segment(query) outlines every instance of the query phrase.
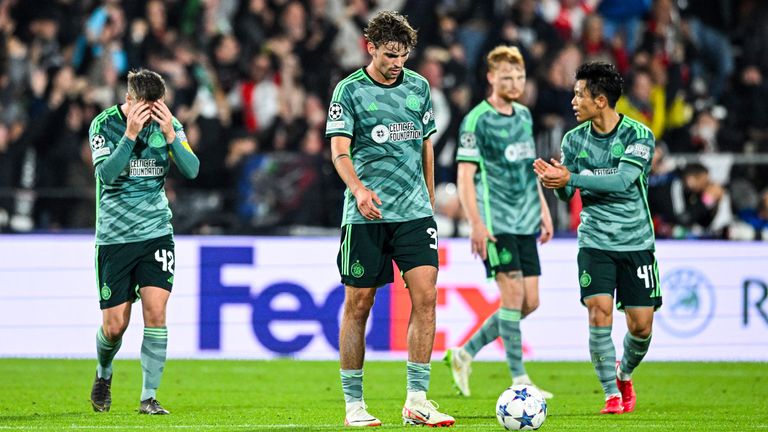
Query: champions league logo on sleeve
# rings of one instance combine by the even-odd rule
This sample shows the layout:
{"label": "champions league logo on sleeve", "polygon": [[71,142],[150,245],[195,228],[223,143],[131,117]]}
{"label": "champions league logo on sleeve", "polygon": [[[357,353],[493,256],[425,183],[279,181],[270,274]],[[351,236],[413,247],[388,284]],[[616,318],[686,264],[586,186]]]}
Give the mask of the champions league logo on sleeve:
{"label": "champions league logo on sleeve", "polygon": [[104,136],[100,134],[95,134],[90,140],[90,146],[92,150],[92,156],[94,160],[97,158],[108,155],[112,152],[109,147],[105,146],[106,140]]}
{"label": "champions league logo on sleeve", "polygon": [[703,273],[697,270],[689,268],[678,268],[668,273],[661,282],[665,305],[657,313],[659,324],[670,333],[679,337],[691,337],[703,331],[708,325],[714,316],[716,303],[715,290],[713,286]]}
{"label": "champions league logo on sleeve", "polygon": [[328,116],[330,120],[340,120],[343,114],[343,107],[338,103],[332,103],[329,108],[328,112]]}

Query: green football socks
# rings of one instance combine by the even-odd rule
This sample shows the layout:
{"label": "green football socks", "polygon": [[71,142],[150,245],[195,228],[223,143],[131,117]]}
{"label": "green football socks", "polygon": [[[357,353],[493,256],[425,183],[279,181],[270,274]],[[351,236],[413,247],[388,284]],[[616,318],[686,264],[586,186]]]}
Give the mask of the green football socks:
{"label": "green football socks", "polygon": [[407,361],[407,391],[409,392],[420,391],[427,392],[429,388],[431,367],[430,363],[418,363]]}
{"label": "green football socks", "polygon": [[597,375],[600,381],[606,396],[620,394],[616,381],[615,350],[611,336],[612,327],[596,327],[590,326],[589,343],[589,348],[592,362]]}
{"label": "green football socks", "polygon": [[620,370],[621,378],[625,380],[631,379],[631,375],[634,370],[640,363],[646,354],[650,344],[652,335],[650,335],[645,339],[638,338],[627,332],[624,339],[623,344],[624,350],[622,360],[620,366]]}
{"label": "green football socks", "polygon": [[143,374],[143,386],[141,398],[142,401],[156,396],[156,391],[160,384],[166,359],[168,332],[167,327],[159,327],[155,328],[145,327],[140,357]]}
{"label": "green football socks", "polygon": [[112,361],[120,348],[121,347],[122,339],[112,342],[108,341],[103,332],[103,328],[99,327],[96,338],[97,354],[98,365],[97,366],[97,374],[99,378],[109,379],[112,375]]}
{"label": "green football socks", "polygon": [[363,369],[341,369],[340,372],[341,377],[342,389],[346,403],[349,403],[362,401],[363,397]]}
{"label": "green football socks", "polygon": [[501,307],[498,312],[499,332],[503,341],[508,367],[513,378],[527,374],[522,359],[522,344],[520,327],[521,311],[514,309],[508,309]]}
{"label": "green football socks", "polygon": [[499,310],[498,310],[488,317],[479,330],[475,332],[463,347],[464,350],[472,357],[473,357],[485,346],[489,344],[500,336],[499,323]]}

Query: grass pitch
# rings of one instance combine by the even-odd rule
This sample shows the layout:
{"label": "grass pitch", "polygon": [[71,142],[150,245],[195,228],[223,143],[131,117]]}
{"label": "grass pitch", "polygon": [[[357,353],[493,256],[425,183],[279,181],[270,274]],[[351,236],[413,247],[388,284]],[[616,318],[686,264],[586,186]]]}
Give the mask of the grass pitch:
{"label": "grass pitch", "polygon": [[[108,413],[93,413],[88,399],[95,368],[95,360],[23,359],[0,359],[0,430],[127,430],[255,431],[268,430],[342,430],[344,412],[337,362],[273,361],[211,361],[169,360],[158,398],[173,415],[149,417],[137,414],[141,385],[141,370],[138,360],[117,360],[114,367],[112,410]],[[532,378],[556,397],[549,401],[549,415],[541,430],[614,431],[768,430],[768,366],[764,363],[645,363],[634,373],[639,402],[634,413],[616,416],[602,416],[597,414],[603,403],[602,392],[589,362],[528,362],[527,369]],[[495,400],[511,380],[503,363],[475,362],[471,383],[473,394],[471,398],[458,397],[452,390],[448,368],[434,361],[430,397],[440,404],[441,409],[457,418],[455,429],[466,431],[502,430],[495,418]],[[405,395],[405,362],[368,362],[365,371],[365,398],[371,412],[382,420],[384,429],[401,429],[400,411]]]}

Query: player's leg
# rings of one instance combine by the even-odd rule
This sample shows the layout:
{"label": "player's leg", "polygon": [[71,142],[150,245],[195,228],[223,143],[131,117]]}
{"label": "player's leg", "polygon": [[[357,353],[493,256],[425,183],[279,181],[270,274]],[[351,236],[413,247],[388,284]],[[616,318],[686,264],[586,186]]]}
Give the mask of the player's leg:
{"label": "player's leg", "polygon": [[604,414],[621,414],[623,411],[621,395],[616,384],[615,359],[615,349],[611,336],[614,301],[613,296],[616,283],[616,267],[609,253],[599,250],[587,248],[581,248],[578,254],[579,282],[581,289],[581,301],[588,308],[589,324],[589,345],[591,361],[605,394],[605,406],[600,412]]}
{"label": "player's leg", "polygon": [[429,388],[431,372],[431,357],[435,332],[435,310],[437,297],[436,286],[437,268],[432,266],[420,266],[406,271],[403,276],[409,291],[412,305],[408,328],[407,397],[403,409],[403,423],[434,426],[452,426],[456,420],[452,417],[437,410],[440,408],[426,397]]}
{"label": "player's leg", "polygon": [[[539,304],[538,281],[538,277],[541,273],[540,263],[537,248],[537,237],[534,235],[515,235],[512,245],[518,256],[520,261],[519,266],[522,272],[522,298],[520,310],[520,318],[521,320],[537,309]],[[514,375],[513,384],[522,384],[535,385],[525,372],[521,375]],[[544,397],[548,399],[554,396],[551,392],[544,390],[537,386]],[[522,345],[521,347],[521,362],[522,365]],[[519,333],[522,334],[522,328]]]}
{"label": "player's leg", "polygon": [[541,266],[539,257],[537,244],[538,238],[534,235],[516,235],[521,267],[523,274],[523,288],[524,292],[523,301],[521,309],[521,317],[525,318],[534,312],[538,308],[540,303],[539,294],[539,277],[541,274]]}
{"label": "player's leg", "polygon": [[[471,364],[472,360],[482,348],[496,340],[500,335],[500,309],[498,309],[487,318],[478,330],[474,332],[463,346],[448,349],[443,360],[446,365],[451,369],[454,387],[460,395],[467,396],[471,395],[469,380],[472,371]],[[520,265],[510,265],[513,255],[510,251],[510,235],[498,234],[496,243],[488,242],[488,254],[483,263],[485,268],[487,277],[496,279],[498,284],[497,273],[507,271],[518,270]],[[500,249],[503,253],[504,261],[502,264],[499,253]]]}
{"label": "player's leg", "polygon": [[374,302],[375,288],[358,288],[346,285],[345,290],[345,298],[339,336],[340,371],[341,381],[346,407],[345,426],[381,426],[381,421],[368,413],[363,397],[363,369],[365,350],[365,332],[367,320]]}
{"label": "player's leg", "polygon": [[436,223],[432,217],[407,222],[390,224],[389,230],[394,259],[402,272],[411,300],[411,311],[408,328],[407,397],[402,412],[404,423],[433,426],[449,426],[454,424],[454,418],[437,410],[438,406],[426,398],[429,387],[431,371],[431,360],[435,331],[435,319],[437,296],[436,284],[438,267]]}
{"label": "player's leg", "polygon": [[136,268],[136,273],[142,305],[144,327],[140,358],[143,375],[143,381],[139,412],[143,414],[158,415],[165,415],[170,413],[161,406],[156,397],[165,367],[168,341],[168,330],[166,324],[166,311],[173,284],[175,263],[175,249],[172,235],[162,237],[142,242],[144,249],[144,255],[142,260]]}
{"label": "player's leg", "polygon": [[361,426],[381,426],[381,421],[369,413],[363,397],[363,370],[365,351],[365,335],[366,325],[374,300],[377,287],[393,280],[391,256],[384,252],[385,229],[382,224],[348,224],[342,228],[340,249],[337,260],[342,282],[345,286],[345,297],[339,335],[340,372],[342,389],[345,401],[345,425],[354,427]]}
{"label": "player's leg", "polygon": [[521,269],[496,273],[496,280],[501,296],[501,306],[499,310],[499,333],[503,341],[508,368],[514,384],[522,383],[519,380],[529,380],[522,359],[522,338],[520,330],[521,309],[523,301],[523,277]]}
{"label": "player's leg", "polygon": [[620,308],[624,310],[628,331],[624,338],[623,345],[624,349],[622,358],[617,364],[617,384],[622,394],[624,412],[632,412],[636,404],[636,395],[632,379],[632,373],[645,356],[651,343],[653,318],[655,309],[661,306],[662,302],[656,261],[651,251],[625,252],[622,271],[619,277],[618,297]]}
{"label": "player's leg", "polygon": [[531,276],[523,275],[524,296],[521,311],[521,318],[526,318],[527,317],[537,310],[540,304],[539,291],[539,275]]}
{"label": "player's leg", "polygon": [[102,312],[102,324],[96,333],[97,369],[92,387],[90,399],[94,411],[101,412],[110,411],[111,404],[112,362],[115,356],[121,347],[122,337],[130,321],[131,304],[135,299],[135,292],[130,288],[133,283],[131,271],[137,260],[137,256],[131,245],[104,245],[96,247],[96,274]]}
{"label": "player's leg", "polygon": [[127,302],[102,310],[102,325],[97,331],[96,339],[97,355],[97,369],[90,396],[92,407],[96,412],[109,412],[111,405],[112,362],[122,343],[122,337],[128,325],[130,319],[131,303]]}

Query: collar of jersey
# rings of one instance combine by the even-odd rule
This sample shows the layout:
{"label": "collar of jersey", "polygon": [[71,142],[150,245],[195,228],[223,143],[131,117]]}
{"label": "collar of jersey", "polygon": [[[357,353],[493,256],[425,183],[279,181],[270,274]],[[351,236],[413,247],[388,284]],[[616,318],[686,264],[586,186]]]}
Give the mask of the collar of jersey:
{"label": "collar of jersey", "polygon": [[126,122],[126,118],[121,108],[121,104],[117,104],[116,106],[119,119],[124,123]]}
{"label": "collar of jersey", "polygon": [[513,104],[513,109],[511,114],[507,114],[499,112],[490,102],[488,99],[484,99],[483,102],[488,105],[489,108],[495,113],[500,116],[505,117],[514,117],[516,114],[517,110],[514,109],[514,105]]}
{"label": "collar of jersey", "polygon": [[610,138],[616,134],[619,128],[625,117],[624,114],[619,114],[620,118],[619,122],[617,122],[616,126],[609,132],[605,134],[601,134],[595,130],[592,126],[591,121],[589,128],[591,135],[597,138],[602,139]]}
{"label": "collar of jersey", "polygon": [[384,84],[377,81],[370,76],[367,71],[366,67],[362,67],[363,72],[370,81],[374,84],[379,87],[386,88],[392,88],[396,87],[402,83],[404,78],[405,72],[405,68],[403,68],[395,81],[391,84]]}

